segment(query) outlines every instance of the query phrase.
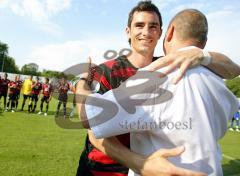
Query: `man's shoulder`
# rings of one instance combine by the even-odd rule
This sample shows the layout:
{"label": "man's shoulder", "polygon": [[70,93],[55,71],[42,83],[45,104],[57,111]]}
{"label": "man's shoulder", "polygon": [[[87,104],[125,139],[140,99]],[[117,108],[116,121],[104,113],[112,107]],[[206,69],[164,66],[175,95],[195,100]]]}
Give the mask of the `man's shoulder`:
{"label": "man's shoulder", "polygon": [[196,77],[207,77],[219,80],[219,81],[223,81],[221,80],[223,79],[216,74],[207,68],[203,66],[199,66],[188,70],[187,71],[184,77],[185,78],[187,78],[194,75]]}
{"label": "man's shoulder", "polygon": [[99,67],[106,69],[111,69],[111,70],[115,68],[121,66],[119,65],[127,64],[128,62],[128,61],[125,56],[121,56],[117,57],[117,58],[106,61],[99,65]]}
{"label": "man's shoulder", "polygon": [[[182,91],[183,90],[190,89],[195,92],[196,91],[201,91],[199,92],[205,91],[210,88],[215,91],[219,89],[221,86],[221,90],[227,90],[223,80],[217,75],[208,69],[202,66],[200,66],[187,70],[183,77],[177,84],[173,86],[175,88],[173,89],[178,89],[181,87],[183,87]],[[166,88],[172,87],[172,80],[179,74],[179,70],[176,70],[169,74],[168,75],[166,81],[163,83],[163,87],[168,87]]]}

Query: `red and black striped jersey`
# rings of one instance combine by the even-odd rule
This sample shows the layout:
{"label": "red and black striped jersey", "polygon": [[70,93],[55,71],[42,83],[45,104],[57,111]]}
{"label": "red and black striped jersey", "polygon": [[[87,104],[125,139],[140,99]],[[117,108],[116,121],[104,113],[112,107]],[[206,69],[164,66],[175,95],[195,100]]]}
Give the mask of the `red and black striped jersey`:
{"label": "red and black striped jersey", "polygon": [[33,84],[32,89],[32,94],[39,95],[39,94],[42,89],[42,83],[38,82],[37,82]]}
{"label": "red and black striped jersey", "polygon": [[44,83],[42,86],[42,92],[44,96],[49,97],[51,94],[53,90],[52,89],[51,83],[50,85],[49,83],[47,84]]}
{"label": "red and black striped jersey", "polygon": [[9,90],[9,94],[16,94],[17,93],[17,89],[18,83],[14,81],[12,81],[8,84]]}
{"label": "red and black striped jersey", "polygon": [[17,93],[20,93],[22,87],[23,81],[19,80],[18,82],[17,80]]}
{"label": "red and black striped jersey", "polygon": [[70,89],[70,87],[69,83],[65,82],[67,83],[60,83],[59,88],[58,86],[58,91],[60,95],[67,94],[67,93]]}
{"label": "red and black striped jersey", "polygon": [[[128,168],[121,165],[112,159],[95,148],[90,142],[87,135],[85,147],[80,159],[78,171],[77,175],[87,175],[100,176],[127,176]],[[100,88],[98,93],[103,94],[109,90],[116,88],[124,81],[135,74],[137,70],[128,60],[125,56],[121,56],[116,59],[108,61],[96,67],[92,68],[93,80],[94,80],[100,83]],[[124,134],[117,137],[121,143],[130,148],[130,138],[129,134]]]}
{"label": "red and black striped jersey", "polygon": [[0,90],[0,92],[5,93],[7,93],[8,89],[8,85],[10,82],[10,80],[8,79],[1,79]]}

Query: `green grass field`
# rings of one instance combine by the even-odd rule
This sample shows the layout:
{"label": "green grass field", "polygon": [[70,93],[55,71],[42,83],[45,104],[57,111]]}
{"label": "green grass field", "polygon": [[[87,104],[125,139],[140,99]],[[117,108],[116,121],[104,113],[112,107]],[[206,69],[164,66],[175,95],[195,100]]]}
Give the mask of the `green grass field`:
{"label": "green grass field", "polygon": [[[57,176],[74,176],[78,165],[78,161],[81,151],[83,148],[86,131],[81,129],[64,129],[59,127],[56,123],[53,116],[56,105],[56,101],[50,102],[50,115],[46,116],[34,114],[29,114],[26,112],[17,112],[13,113],[9,112],[5,112],[0,115],[0,176]],[[224,155],[223,160],[223,167],[225,175],[234,176],[240,175],[240,133],[232,132],[228,132],[225,137],[221,141],[222,151]]]}

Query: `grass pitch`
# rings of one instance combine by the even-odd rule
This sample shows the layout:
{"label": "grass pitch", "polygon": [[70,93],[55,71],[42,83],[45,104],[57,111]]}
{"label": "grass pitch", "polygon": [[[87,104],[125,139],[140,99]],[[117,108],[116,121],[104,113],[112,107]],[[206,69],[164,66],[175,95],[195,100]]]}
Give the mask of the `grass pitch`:
{"label": "grass pitch", "polygon": [[[0,114],[0,175],[3,176],[75,176],[78,164],[80,154],[84,146],[86,130],[80,129],[63,129],[57,125],[54,119],[54,112],[57,105],[54,99],[50,104],[50,115],[46,116],[34,114],[29,114],[26,112],[14,112],[16,113],[6,112]],[[234,132],[228,132],[220,142],[223,154],[223,160],[222,162],[224,171],[224,175],[233,176],[240,176],[240,133]]]}

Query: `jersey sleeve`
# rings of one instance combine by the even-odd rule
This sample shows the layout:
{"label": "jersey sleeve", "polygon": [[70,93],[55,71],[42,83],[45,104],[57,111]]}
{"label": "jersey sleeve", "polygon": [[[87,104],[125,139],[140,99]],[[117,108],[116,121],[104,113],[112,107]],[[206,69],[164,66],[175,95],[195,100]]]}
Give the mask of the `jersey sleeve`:
{"label": "jersey sleeve", "polygon": [[91,70],[91,75],[92,79],[91,86],[93,91],[98,93],[101,94],[105,93],[106,92],[111,89],[109,75],[107,72],[111,71],[103,64],[100,64],[100,65],[92,67]]}
{"label": "jersey sleeve", "polygon": [[[90,127],[94,134],[96,138],[102,138],[119,135],[131,132],[138,131],[145,131],[150,129],[143,128],[139,128],[138,123],[143,120],[143,119],[151,124],[152,120],[147,114],[147,110],[141,107],[137,107],[136,113],[131,114],[124,109],[118,102],[111,89],[109,91],[102,95],[97,93],[90,95],[87,99],[85,105],[86,113],[89,123]],[[126,103],[128,103],[126,98]]]}

